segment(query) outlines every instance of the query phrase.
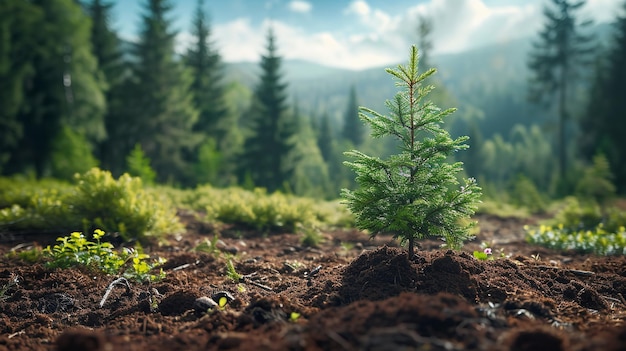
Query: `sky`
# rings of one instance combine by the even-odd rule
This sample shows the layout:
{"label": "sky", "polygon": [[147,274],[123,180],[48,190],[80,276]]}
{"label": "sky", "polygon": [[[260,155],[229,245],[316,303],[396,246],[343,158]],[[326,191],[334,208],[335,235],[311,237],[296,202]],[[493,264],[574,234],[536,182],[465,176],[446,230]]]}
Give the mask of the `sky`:
{"label": "sky", "polygon": [[[267,30],[271,26],[274,30],[279,55],[286,59],[301,59],[328,66],[359,70],[403,62],[407,56],[409,46],[417,42],[417,24],[419,15],[431,18],[433,22],[432,40],[433,44],[432,54],[458,53],[481,46],[502,43],[522,37],[536,36],[543,24],[542,8],[550,0],[227,0],[205,0],[205,8],[209,14],[213,40],[224,61],[229,62],[249,61],[256,62],[265,51]],[[137,36],[144,4],[148,0],[117,0],[113,15],[113,26],[123,38],[133,41]],[[193,37],[189,34],[197,0],[170,0],[174,7],[170,15],[174,28],[178,32],[177,51],[182,52],[193,42]],[[586,19],[591,19],[598,23],[613,22],[623,0],[587,0],[587,4],[578,13]]]}

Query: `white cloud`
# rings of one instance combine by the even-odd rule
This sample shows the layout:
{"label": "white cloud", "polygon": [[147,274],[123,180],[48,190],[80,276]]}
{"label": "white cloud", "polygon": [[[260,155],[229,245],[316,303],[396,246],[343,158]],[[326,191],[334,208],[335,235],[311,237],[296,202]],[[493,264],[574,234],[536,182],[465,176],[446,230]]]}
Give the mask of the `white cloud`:
{"label": "white cloud", "polygon": [[592,19],[597,22],[614,22],[617,14],[622,12],[618,12],[620,8],[620,2],[616,0],[588,0],[585,6],[579,10],[579,12],[591,17],[588,19]]}
{"label": "white cloud", "polygon": [[241,18],[225,24],[215,26],[215,38],[222,57],[226,61],[257,61],[265,51],[267,29],[271,26],[275,34],[278,54],[287,59],[294,59],[313,60],[318,63],[327,65],[352,69],[361,69],[389,64],[396,61],[393,51],[386,52],[373,45],[371,40],[354,40],[350,37],[338,35],[327,31],[308,33],[300,28],[292,26],[280,21],[265,21],[258,27],[253,26],[249,19]]}
{"label": "white cloud", "polygon": [[[265,21],[260,24],[253,24],[249,18],[241,18],[214,26],[214,37],[221,54],[226,61],[257,61],[265,49],[267,27],[272,25],[276,36],[279,54],[287,59],[299,59],[312,60],[321,64],[354,69],[361,69],[395,64],[404,60],[408,46],[417,41],[417,15],[425,15],[433,20],[433,50],[435,54],[459,52],[479,46],[500,43],[523,37],[536,36],[543,23],[542,7],[544,2],[540,0],[529,0],[518,6],[497,4],[488,6],[484,0],[432,0],[407,9],[402,13],[389,13],[371,6],[364,0],[355,0],[342,12],[346,16],[355,16],[357,21],[347,21],[347,26],[339,26],[314,32],[280,21]],[[593,12],[587,7],[580,11],[598,21],[613,18],[618,6],[614,0],[589,0],[589,7],[593,5]],[[186,42],[191,42],[187,36],[183,36]]]}
{"label": "white cloud", "polygon": [[344,10],[344,13],[349,14],[355,14],[362,17],[370,15],[371,9],[370,7],[365,0],[356,0],[352,2],[351,2],[349,6]]}
{"label": "white cloud", "polygon": [[265,33],[251,27],[250,18],[239,18],[230,22],[224,24],[216,25],[214,29],[214,37],[219,51],[225,61],[257,61],[264,45],[265,39]]}
{"label": "white cloud", "polygon": [[288,7],[291,11],[299,13],[308,13],[310,12],[312,8],[312,4],[310,2],[299,0],[295,0],[290,2],[289,1]]}
{"label": "white cloud", "polygon": [[[520,6],[487,6],[483,0],[433,0],[426,4],[419,5],[408,10],[402,28],[415,28],[417,15],[427,16],[433,20],[433,30],[432,37],[434,45],[433,49],[435,53],[447,53],[463,51],[473,47],[504,42],[521,37],[532,35],[540,28],[542,19],[541,10],[538,6],[531,4]],[[416,41],[417,37],[416,30],[404,34],[412,41]]]}

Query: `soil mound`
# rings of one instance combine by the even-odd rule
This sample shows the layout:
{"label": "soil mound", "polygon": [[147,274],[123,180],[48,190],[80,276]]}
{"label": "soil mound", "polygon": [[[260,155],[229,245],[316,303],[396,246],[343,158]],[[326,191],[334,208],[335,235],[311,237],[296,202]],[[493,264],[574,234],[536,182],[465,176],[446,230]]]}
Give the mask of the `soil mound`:
{"label": "soil mound", "polygon": [[342,285],[339,291],[340,301],[344,304],[363,299],[375,301],[398,295],[402,292],[415,291],[418,278],[418,274],[410,261],[406,252],[400,249],[384,246],[375,250],[363,253],[346,267],[344,271]]}

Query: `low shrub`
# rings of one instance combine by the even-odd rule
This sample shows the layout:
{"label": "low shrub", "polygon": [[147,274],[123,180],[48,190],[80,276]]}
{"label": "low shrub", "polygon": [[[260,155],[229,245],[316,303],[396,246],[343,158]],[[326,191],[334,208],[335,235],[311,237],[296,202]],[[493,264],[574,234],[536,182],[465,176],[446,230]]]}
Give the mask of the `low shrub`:
{"label": "low shrub", "polygon": [[307,227],[320,226],[320,225],[345,227],[354,225],[354,217],[348,212],[346,207],[337,201],[322,201],[278,193],[269,194],[263,189],[258,188],[252,191],[234,187],[220,189],[205,185],[192,190],[178,190],[169,188],[159,190],[175,202],[179,207],[205,213],[205,220],[210,223],[222,223],[239,225],[261,231],[295,232],[299,226]]}
{"label": "low shrub", "polygon": [[149,237],[158,237],[167,233],[174,233],[182,230],[182,226],[178,220],[175,209],[166,197],[144,189],[141,179],[124,174],[116,180],[112,177],[110,172],[95,168],[84,174],[76,176],[77,186],[68,201],[73,213],[80,221],[84,231],[90,231],[96,228],[100,228],[106,232],[117,233],[125,239],[145,239]]}
{"label": "low shrub", "polygon": [[510,194],[511,203],[521,208],[525,208],[532,213],[541,213],[545,211],[547,206],[547,202],[546,200],[539,191],[533,181],[524,175],[518,175],[513,182]]}
{"label": "low shrub", "polygon": [[566,197],[559,206],[554,217],[546,221],[540,227],[526,227],[527,241],[531,243],[540,245],[559,250],[573,250],[585,253],[592,253],[602,255],[618,255],[625,254],[626,235],[625,231],[626,223],[626,214],[620,208],[599,205],[597,201],[587,198]]}
{"label": "low shrub", "polygon": [[511,204],[497,200],[487,198],[478,204],[476,214],[482,214],[491,215],[503,218],[527,218],[531,215],[527,208],[515,206]]}
{"label": "low shrub", "polygon": [[626,213],[617,207],[611,206],[601,206],[596,201],[590,200],[582,200],[575,197],[567,197],[564,201],[560,209],[558,209],[553,219],[546,221],[545,225],[556,226],[562,225],[564,229],[573,232],[584,230],[593,230],[601,224],[606,231],[615,232],[621,227],[626,225]]}
{"label": "low shrub", "polygon": [[[109,233],[114,233],[126,240],[135,239],[143,241],[150,237],[157,237],[166,233],[175,233],[183,229],[168,198],[157,193],[144,188],[140,179],[125,174],[116,179],[107,171],[94,168],[84,174],[75,176],[76,183],[72,185],[57,182],[45,181],[39,182],[1,179],[0,185],[2,189],[0,215],[0,229],[11,231],[44,231],[57,233],[79,231],[90,231],[99,228]],[[6,190],[9,186],[13,186],[13,191]]]}
{"label": "low shrub", "polygon": [[543,225],[535,228],[526,227],[527,236],[526,237],[529,243],[536,244],[558,250],[572,250],[583,253],[592,253],[600,255],[626,255],[626,229],[623,225],[615,231],[608,232],[601,223],[592,230],[580,230],[574,231],[568,230],[562,225],[555,227]]}
{"label": "low shrub", "polygon": [[19,176],[13,177],[4,177],[0,178],[0,209],[9,208],[16,205],[23,208],[31,207],[34,198],[53,196],[59,198],[69,193],[73,185],[67,182],[51,179],[34,180]]}

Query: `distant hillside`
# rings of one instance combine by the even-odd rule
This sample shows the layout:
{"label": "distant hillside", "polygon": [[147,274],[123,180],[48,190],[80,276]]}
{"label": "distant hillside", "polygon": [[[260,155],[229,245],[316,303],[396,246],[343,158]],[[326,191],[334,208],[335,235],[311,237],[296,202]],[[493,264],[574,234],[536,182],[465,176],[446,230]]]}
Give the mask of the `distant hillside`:
{"label": "distant hillside", "polygon": [[[497,132],[505,135],[515,123],[529,124],[536,123],[544,124],[552,118],[550,114],[528,103],[526,99],[527,82],[529,78],[526,64],[531,44],[537,38],[525,38],[495,45],[487,46],[460,53],[435,56],[431,60],[438,70],[436,79],[441,82],[449,94],[454,97],[454,105],[460,109],[456,115],[470,123],[478,122],[485,137]],[[285,60],[283,64],[283,70],[292,98],[297,97],[302,111],[314,115],[326,112],[340,125],[347,103],[347,96],[351,83],[356,86],[359,103],[380,112],[386,113],[385,100],[392,98],[396,91],[393,80],[382,67],[358,71],[334,68],[300,60]],[[226,80],[237,80],[252,89],[257,83],[259,71],[258,64],[250,62],[226,63]],[[611,32],[611,24],[601,24],[594,27],[593,32],[605,47]],[[468,123],[460,123],[461,128],[466,128]]]}

